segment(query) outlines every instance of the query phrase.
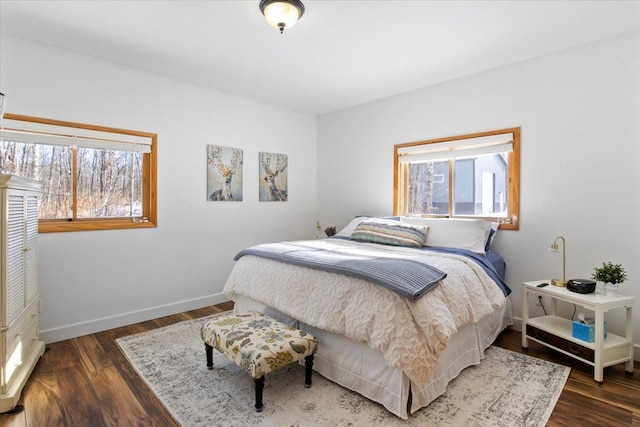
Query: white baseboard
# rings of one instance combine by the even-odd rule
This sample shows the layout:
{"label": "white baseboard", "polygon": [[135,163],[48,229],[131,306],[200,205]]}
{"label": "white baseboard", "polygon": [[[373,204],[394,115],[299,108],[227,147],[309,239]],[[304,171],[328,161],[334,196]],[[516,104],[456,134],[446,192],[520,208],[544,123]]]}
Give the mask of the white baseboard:
{"label": "white baseboard", "polygon": [[514,316],[513,319],[513,325],[509,328],[521,332],[522,330],[522,319]]}
{"label": "white baseboard", "polygon": [[[509,328],[516,330],[520,332],[522,331],[522,319],[518,317],[513,317],[513,322],[514,324]],[[634,343],[634,360],[640,362],[640,344],[636,343]]]}
{"label": "white baseboard", "polygon": [[99,332],[114,328],[120,327],[191,310],[200,308],[225,302],[229,300],[224,294],[219,293],[202,297],[154,307],[97,319],[40,331],[40,339],[47,343],[51,343]]}

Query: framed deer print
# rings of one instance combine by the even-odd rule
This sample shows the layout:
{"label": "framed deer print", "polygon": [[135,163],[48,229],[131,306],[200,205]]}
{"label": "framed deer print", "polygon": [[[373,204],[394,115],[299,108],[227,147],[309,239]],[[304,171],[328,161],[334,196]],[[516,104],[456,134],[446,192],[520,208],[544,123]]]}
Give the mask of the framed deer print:
{"label": "framed deer print", "polygon": [[260,152],[259,155],[260,164],[259,168],[259,201],[288,201],[288,175],[287,171],[288,165],[288,156],[283,154]]}
{"label": "framed deer print", "polygon": [[243,179],[242,175],[243,157],[243,150],[236,148],[226,147],[215,145],[207,145],[207,198],[211,201],[243,201]]}

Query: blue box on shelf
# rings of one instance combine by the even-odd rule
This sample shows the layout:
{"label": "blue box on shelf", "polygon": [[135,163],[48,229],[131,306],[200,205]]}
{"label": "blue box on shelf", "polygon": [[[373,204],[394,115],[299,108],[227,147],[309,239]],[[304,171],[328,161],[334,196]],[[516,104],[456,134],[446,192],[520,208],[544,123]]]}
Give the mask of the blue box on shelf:
{"label": "blue box on shelf", "polygon": [[[579,321],[573,321],[572,336],[581,340],[589,342],[595,342],[595,324],[593,323],[586,324]],[[607,336],[607,322],[604,322],[604,338],[608,337]]]}

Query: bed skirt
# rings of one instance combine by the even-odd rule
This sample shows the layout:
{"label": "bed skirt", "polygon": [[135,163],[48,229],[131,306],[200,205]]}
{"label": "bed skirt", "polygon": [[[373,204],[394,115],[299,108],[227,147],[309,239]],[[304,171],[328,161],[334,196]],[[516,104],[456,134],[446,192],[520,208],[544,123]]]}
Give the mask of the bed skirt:
{"label": "bed skirt", "polygon": [[[388,367],[381,352],[370,348],[364,343],[355,341],[343,336],[315,328],[291,318],[261,303],[240,295],[235,302],[235,312],[245,312],[251,310],[258,310],[280,321],[304,329],[318,338],[319,346],[315,356],[314,369],[324,377],[381,404],[392,413],[403,419],[407,419],[408,415],[426,406],[446,391],[447,384],[459,375],[464,368],[479,364],[484,356],[484,352],[506,327],[513,324],[510,299],[506,298],[502,307],[481,319],[478,323],[463,326],[450,340],[428,382],[420,386],[413,384],[401,370]],[[408,409],[410,389],[411,391],[411,405]]]}

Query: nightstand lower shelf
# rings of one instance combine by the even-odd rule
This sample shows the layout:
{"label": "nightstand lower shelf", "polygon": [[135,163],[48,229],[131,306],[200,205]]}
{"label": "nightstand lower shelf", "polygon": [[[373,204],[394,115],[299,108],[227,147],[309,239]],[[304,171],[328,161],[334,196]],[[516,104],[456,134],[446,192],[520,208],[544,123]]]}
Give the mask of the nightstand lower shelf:
{"label": "nightstand lower shelf", "polygon": [[[595,344],[581,340],[572,336],[572,321],[561,317],[551,315],[528,319],[526,337],[572,357],[576,358],[592,366],[595,366]],[[624,338],[614,334],[609,333],[603,342],[602,361],[602,367],[610,366],[628,360],[629,354],[629,342]]]}

